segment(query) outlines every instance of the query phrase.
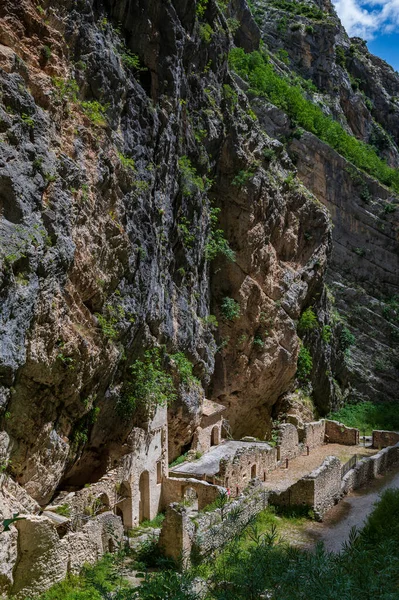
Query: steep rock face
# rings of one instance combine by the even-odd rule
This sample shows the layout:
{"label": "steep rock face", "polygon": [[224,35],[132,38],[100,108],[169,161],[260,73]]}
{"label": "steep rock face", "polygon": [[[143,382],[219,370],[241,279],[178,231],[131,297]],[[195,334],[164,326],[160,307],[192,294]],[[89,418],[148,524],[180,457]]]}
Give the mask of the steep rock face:
{"label": "steep rock face", "polygon": [[[117,2],[60,2],[39,8],[27,0],[17,6],[8,1],[2,5],[1,62],[2,69],[1,144],[2,352],[1,357],[3,425],[10,437],[8,460],[13,477],[39,502],[46,503],[63,481],[72,486],[96,480],[127,451],[131,427],[146,427],[139,413],[125,419],[117,409],[130,375],[130,366],[148,347],[163,343],[168,351],[183,350],[194,366],[194,373],[206,386],[214,367],[215,344],[209,315],[210,297],[208,248],[217,213],[211,211],[210,198],[222,211],[220,220],[238,260],[229,268],[224,257],[214,264],[215,313],[220,298],[228,294],[240,299],[246,322],[241,325],[249,340],[237,371],[235,349],[222,348],[212,394],[224,398],[237,398],[243,389],[247,415],[253,412],[269,421],[272,404],[293,385],[298,347],[294,321],[314,293],[320,289],[329,245],[327,215],[302,189],[288,193],[283,181],[292,166],[286,154],[272,166],[262,163],[262,149],[271,143],[257,128],[244,97],[229,75],[226,58],[232,41],[225,18],[212,1],[199,13],[193,3],[180,0],[171,3]],[[203,392],[200,387],[188,392],[183,389],[176,406],[170,409],[171,459],[190,443],[199,417]],[[245,2],[231,7],[232,16],[239,10],[243,21],[235,36],[256,48],[256,28]],[[232,181],[251,156],[259,163],[250,186],[232,186]],[[270,338],[252,350],[254,335],[271,318]],[[314,244],[305,244],[302,234],[307,220],[319,231]],[[229,412],[236,434],[242,433],[236,399]],[[255,418],[248,424],[249,433],[262,431]],[[253,380],[250,397],[243,387]],[[220,337],[229,326],[222,323]]]}
{"label": "steep rock face", "polygon": [[[394,217],[376,232],[378,217],[392,203],[388,192],[372,181],[343,174],[351,166],[317,140],[307,137],[292,142],[294,127],[284,113],[251,96],[252,109],[247,101],[247,85],[229,71],[228,54],[234,42],[250,52],[258,48],[261,36],[278,71],[294,79],[296,71],[320,87],[308,94],[358,138],[373,142],[393,166],[398,162],[395,91],[398,80],[385,64],[370,56],[359,41],[348,39],[329,2],[307,3],[315,13],[295,14],[277,1],[255,0],[255,21],[245,0],[194,3],[188,0],[149,3],[142,0],[60,0],[38,6],[30,0],[17,3],[7,0],[0,6],[0,142],[0,295],[0,391],[1,427],[9,436],[3,459],[4,468],[42,505],[58,490],[96,481],[145,436],[148,417],[146,410],[120,411],[132,377],[131,368],[147,348],[164,347],[162,369],[173,372],[170,354],[181,351],[192,364],[197,384],[176,386],[178,399],[169,408],[169,452],[171,460],[190,447],[200,416],[204,393],[227,406],[226,417],[234,434],[269,435],[272,420],[295,387],[299,347],[297,320],[310,305],[318,317],[318,329],[302,336],[313,357],[312,390],[319,408],[325,413],[353,388],[354,397],[394,396],[395,363],[390,364],[386,377],[378,375],[385,358],[370,370],[371,337],[381,355],[392,347],[381,339],[385,330],[396,336],[390,304],[379,304],[374,289],[383,278],[385,295],[397,291]],[[327,207],[333,212],[336,245],[329,273],[340,311],[353,330],[359,328],[359,344],[346,362],[340,338],[344,324],[333,316],[324,280],[331,249],[331,228]],[[374,334],[366,330],[364,314],[374,313]],[[367,185],[371,210],[362,207],[360,193]],[[361,283],[366,293],[361,304],[354,286]],[[361,257],[358,251],[370,235],[374,239]],[[350,256],[347,274],[342,274],[341,263]],[[322,339],[322,328],[329,328],[332,340]],[[371,268],[373,284],[364,280]]]}
{"label": "steep rock face", "polygon": [[[313,359],[322,364],[317,377],[312,376],[314,399],[323,413],[346,398],[352,400],[395,400],[397,393],[398,361],[396,303],[398,287],[397,214],[397,195],[360,170],[310,133],[297,133],[295,124],[280,110],[258,99],[252,102],[262,126],[270,136],[288,142],[287,149],[298,170],[298,177],[329,210],[333,221],[333,251],[327,274],[330,300],[336,304],[333,310],[324,304],[322,321],[335,333],[335,341],[328,350],[311,336],[307,336]],[[399,87],[399,77],[388,64],[368,53],[366,45],[357,38],[350,40],[343,29],[330,3],[291,4],[272,0],[268,2],[260,0],[255,3],[255,14],[264,40],[274,53],[270,55],[271,62],[295,83],[295,75],[312,79],[320,91],[311,90],[308,97],[318,100],[326,114],[332,114],[354,135],[372,144],[378,152],[392,164],[397,166],[397,110],[395,96]],[[345,346],[349,338],[352,345],[350,350]]]}
{"label": "steep rock face", "polygon": [[[236,254],[236,261],[226,267],[216,268],[213,280],[213,306],[219,322],[220,350],[217,355],[215,374],[212,381],[212,394],[228,406],[227,417],[235,435],[251,434],[261,437],[270,434],[272,408],[282,394],[291,389],[295,377],[299,343],[295,325],[301,313],[322,291],[324,274],[330,247],[330,225],[327,213],[302,186],[291,186],[289,177],[291,165],[281,146],[273,146],[282,153],[281,161],[285,169],[276,162],[262,161],[262,148],[254,138],[239,161],[231,159],[236,135],[228,140],[223,151],[216,192],[223,199],[222,210],[224,226]],[[244,182],[237,181],[234,174],[247,168],[251,176]],[[227,303],[235,300],[240,315],[230,315]],[[306,232],[313,231],[312,240],[308,242]]]}
{"label": "steep rock face", "polygon": [[363,39],[349,37],[342,26],[330,1],[284,2],[277,0],[254,0],[254,14],[261,31],[262,38],[283,68],[289,67],[304,78],[312,81],[318,88],[316,92],[310,92],[326,112],[332,114],[357,137],[375,146],[383,157],[393,166],[399,166],[398,136],[399,126],[399,106],[396,99],[399,92],[399,76],[386,62],[370,54]]}

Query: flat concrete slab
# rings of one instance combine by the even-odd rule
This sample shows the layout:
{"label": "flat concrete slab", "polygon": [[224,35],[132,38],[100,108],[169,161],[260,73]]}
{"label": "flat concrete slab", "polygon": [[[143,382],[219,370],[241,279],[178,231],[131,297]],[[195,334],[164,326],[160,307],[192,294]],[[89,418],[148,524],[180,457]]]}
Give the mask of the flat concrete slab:
{"label": "flat concrete slab", "polygon": [[198,460],[183,463],[170,469],[170,474],[188,475],[203,476],[201,475],[213,476],[218,474],[219,470],[220,460],[226,458],[232,458],[239,449],[247,449],[254,447],[264,450],[270,450],[271,446],[264,442],[225,441],[220,444],[213,447]]}

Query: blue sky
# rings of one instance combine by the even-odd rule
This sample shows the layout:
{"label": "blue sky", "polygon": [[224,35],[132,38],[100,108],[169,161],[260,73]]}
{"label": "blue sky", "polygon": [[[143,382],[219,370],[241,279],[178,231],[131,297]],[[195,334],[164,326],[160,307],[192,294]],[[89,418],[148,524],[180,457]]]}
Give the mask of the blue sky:
{"label": "blue sky", "polygon": [[337,12],[350,36],[358,36],[364,39],[368,42],[368,46],[371,52],[383,58],[397,70],[399,71],[399,0],[368,0],[367,2],[362,0],[333,0]]}

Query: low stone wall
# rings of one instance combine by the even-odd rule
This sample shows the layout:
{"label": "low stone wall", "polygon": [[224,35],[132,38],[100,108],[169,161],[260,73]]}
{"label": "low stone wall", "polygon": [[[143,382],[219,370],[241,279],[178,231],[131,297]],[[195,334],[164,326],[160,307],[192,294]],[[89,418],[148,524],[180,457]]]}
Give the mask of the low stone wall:
{"label": "low stone wall", "polygon": [[322,465],[311,473],[305,476],[283,492],[272,492],[269,497],[270,504],[281,506],[305,506],[314,510],[316,518],[321,520],[325,514],[339,499],[341,492],[341,463],[337,457],[329,456],[323,461]]}
{"label": "low stone wall", "polygon": [[180,502],[184,497],[188,489],[193,489],[196,493],[198,500],[198,509],[201,510],[206,506],[213,502],[224,488],[202,481],[191,478],[168,478],[163,481],[162,503],[165,508],[170,504]]}
{"label": "low stone wall", "polygon": [[325,436],[326,424],[325,420],[321,420],[316,422],[304,423],[303,428],[303,433],[299,429],[300,440],[306,448],[307,445],[311,450],[312,449],[322,446],[325,442]]}
{"label": "low stone wall", "polygon": [[259,484],[227,504],[224,509],[217,509],[208,513],[190,515],[190,511],[183,507],[176,504],[170,505],[167,510],[160,537],[159,544],[163,552],[168,556],[178,560],[183,559],[186,565],[199,558],[210,554],[218,548],[223,546],[235,536],[240,533],[254,516],[266,508],[268,504],[268,492],[262,489]]}
{"label": "low stone wall", "polygon": [[363,459],[357,466],[346,474],[342,480],[341,489],[342,493],[346,494],[351,491],[366,485],[379,475],[383,475],[385,473],[391,468],[397,466],[399,463],[399,442],[395,445],[384,449],[377,454],[368,458]]}
{"label": "low stone wall", "polygon": [[372,447],[377,449],[381,449],[385,448],[389,446],[393,446],[399,442],[399,432],[391,431],[375,430],[372,434]]}
{"label": "low stone wall", "polygon": [[345,426],[344,424],[335,421],[325,420],[325,435],[327,443],[334,443],[344,445],[358,445],[360,440],[360,433],[358,429]]}

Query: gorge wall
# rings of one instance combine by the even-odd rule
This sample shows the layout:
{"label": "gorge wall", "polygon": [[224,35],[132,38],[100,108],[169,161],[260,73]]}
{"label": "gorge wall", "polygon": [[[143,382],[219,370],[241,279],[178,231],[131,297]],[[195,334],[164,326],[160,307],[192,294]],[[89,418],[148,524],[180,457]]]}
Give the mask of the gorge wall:
{"label": "gorge wall", "polygon": [[[301,86],[305,97],[339,122],[347,132],[371,145],[391,167],[398,168],[399,76],[386,63],[369,54],[363,41],[347,37],[329,0],[299,3],[276,0],[179,0],[147,2],[143,0],[3,1],[0,7],[0,462],[1,470],[43,508],[60,491],[75,490],[98,480],[131,452],[144,453],[149,446],[148,426],[158,400],[149,387],[163,385],[167,373],[173,383],[168,410],[169,461],[189,449],[201,417],[204,395],[226,406],[225,416],[233,436],[250,435],[270,439],[273,419],[285,412],[295,398],[310,395],[322,416],[347,399],[396,400],[398,368],[398,207],[396,193],[361,170],[311,132],[302,131],[286,111],[255,92],[228,60],[233,47],[267,53],[269,63],[286,80]],[[311,307],[318,323],[301,331],[298,327],[302,313]],[[312,367],[301,375],[297,358],[306,347]],[[3,500],[0,516],[8,517],[12,504]],[[140,364],[151,377],[139,379]]]}

